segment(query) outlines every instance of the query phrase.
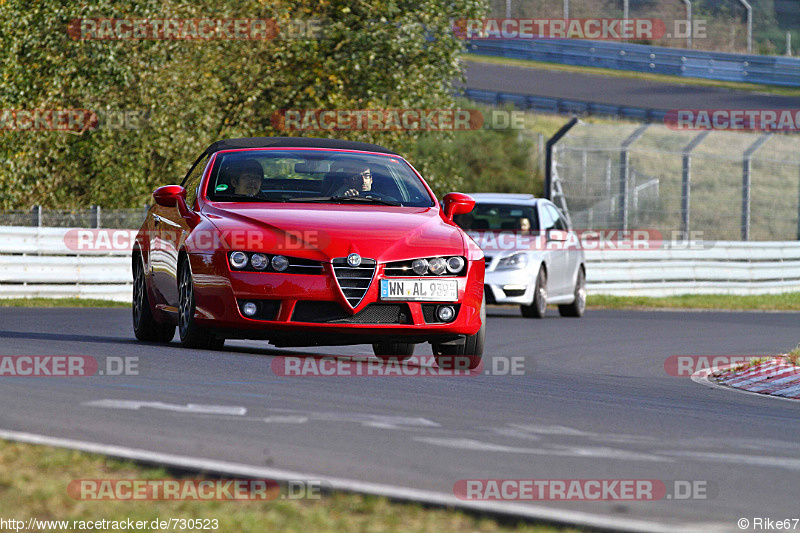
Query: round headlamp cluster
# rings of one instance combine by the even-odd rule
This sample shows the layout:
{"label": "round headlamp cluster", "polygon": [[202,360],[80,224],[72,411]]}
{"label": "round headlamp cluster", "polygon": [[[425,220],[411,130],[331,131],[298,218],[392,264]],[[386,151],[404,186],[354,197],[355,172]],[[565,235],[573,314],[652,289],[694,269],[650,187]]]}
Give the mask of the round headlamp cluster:
{"label": "round headlamp cluster", "polygon": [[452,274],[458,274],[464,269],[465,261],[462,257],[455,256],[447,258],[441,257],[436,257],[428,259],[417,259],[413,261],[411,267],[414,273],[421,276],[429,274],[439,276],[447,273]]}
{"label": "round headlamp cluster", "polygon": [[253,268],[257,270],[263,270],[269,265],[269,260],[267,256],[263,254],[259,253],[254,253],[250,258],[250,263]]}
{"label": "round headlamp cluster", "polygon": [[233,252],[230,256],[230,260],[231,264],[234,268],[241,269],[246,267],[249,260],[249,257],[244,252],[240,252],[236,251],[238,252]]}
{"label": "round headlamp cluster", "polygon": [[280,272],[286,270],[290,264],[288,260],[285,256],[277,255],[272,257],[271,264],[273,269]]}
{"label": "round headlamp cluster", "polygon": [[235,251],[230,254],[230,263],[233,268],[239,270],[243,270],[250,267],[255,270],[260,271],[266,270],[270,265],[274,271],[281,272],[285,271],[289,266],[289,260],[284,256],[280,255],[276,255],[271,258],[267,255],[262,253],[254,253],[250,254],[239,251]]}

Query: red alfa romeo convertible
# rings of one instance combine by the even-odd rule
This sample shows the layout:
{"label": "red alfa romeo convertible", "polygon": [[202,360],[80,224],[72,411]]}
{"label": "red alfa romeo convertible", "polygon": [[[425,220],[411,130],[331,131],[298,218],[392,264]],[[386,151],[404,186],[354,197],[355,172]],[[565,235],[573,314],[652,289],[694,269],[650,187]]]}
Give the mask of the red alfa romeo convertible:
{"label": "red alfa romeo convertible", "polygon": [[480,362],[485,337],[484,262],[482,250],[452,221],[454,215],[470,212],[475,202],[465,194],[449,193],[440,204],[418,172],[404,158],[380,146],[337,140],[309,138],[242,138],[214,142],[195,162],[181,184],[159,187],[153,194],[155,202],[139,232],[132,255],[134,285],[133,322],[136,338],[145,341],[170,342],[177,324],[181,341],[187,347],[221,349],[226,339],[265,339],[277,346],[372,344],[377,356],[399,359],[411,356],[417,343],[430,342],[437,361],[463,355],[472,368]]}

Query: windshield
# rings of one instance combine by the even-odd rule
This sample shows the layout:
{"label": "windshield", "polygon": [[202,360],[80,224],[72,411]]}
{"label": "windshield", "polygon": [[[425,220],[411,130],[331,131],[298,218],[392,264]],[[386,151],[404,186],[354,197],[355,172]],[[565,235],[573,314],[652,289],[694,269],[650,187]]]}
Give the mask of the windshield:
{"label": "windshield", "polygon": [[217,156],[206,193],[209,200],[225,202],[294,202],[357,203],[361,205],[397,205],[417,207],[432,207],[434,202],[421,181],[406,162],[398,157],[315,150],[248,150],[227,153],[221,152]]}
{"label": "windshield", "polygon": [[455,216],[454,220],[462,229],[470,231],[507,230],[520,231],[538,231],[539,227],[536,206],[527,205],[491,204],[476,203],[474,209],[469,213]]}

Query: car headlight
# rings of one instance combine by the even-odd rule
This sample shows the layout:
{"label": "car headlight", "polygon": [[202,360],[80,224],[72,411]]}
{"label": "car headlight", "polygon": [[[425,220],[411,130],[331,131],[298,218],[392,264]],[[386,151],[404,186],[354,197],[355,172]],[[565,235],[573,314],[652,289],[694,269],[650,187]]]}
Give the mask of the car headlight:
{"label": "car headlight", "polygon": [[249,259],[248,255],[243,252],[237,251],[230,254],[230,259],[231,265],[235,268],[240,269],[245,268],[247,264]]}
{"label": "car headlight", "polygon": [[412,275],[429,277],[450,276],[465,276],[467,263],[465,257],[455,256],[436,256],[438,257],[421,258],[390,262],[385,263],[385,275],[389,277],[399,277]]}
{"label": "car headlight", "polygon": [[444,258],[440,257],[436,257],[431,259],[428,263],[428,267],[431,273],[435,275],[440,275],[444,273],[447,268],[447,264]]}
{"label": "car headlight", "polygon": [[447,269],[449,273],[455,274],[459,273],[463,269],[465,265],[465,260],[461,257],[456,256],[448,258],[447,263]]}
{"label": "car headlight", "polygon": [[421,276],[426,274],[428,270],[428,261],[425,259],[417,259],[412,262],[412,269],[414,273]]}
{"label": "car headlight", "polygon": [[264,270],[269,265],[269,260],[267,256],[259,253],[254,253],[251,257],[250,261],[253,268],[257,270]]}
{"label": "car headlight", "polygon": [[273,269],[279,272],[281,272],[287,269],[289,265],[289,262],[287,258],[281,255],[277,255],[272,258],[271,264]]}
{"label": "car headlight", "polygon": [[528,264],[528,257],[526,253],[520,252],[500,259],[496,268],[497,269],[521,269],[525,268]]}

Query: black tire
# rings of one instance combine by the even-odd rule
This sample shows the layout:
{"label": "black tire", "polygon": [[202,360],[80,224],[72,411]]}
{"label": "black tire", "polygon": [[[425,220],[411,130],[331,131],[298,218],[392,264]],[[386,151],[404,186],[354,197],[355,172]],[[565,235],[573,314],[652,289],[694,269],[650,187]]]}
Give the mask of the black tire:
{"label": "black tire", "polygon": [[468,335],[464,344],[458,345],[448,345],[432,344],[432,352],[439,368],[451,370],[456,369],[460,370],[465,369],[473,370],[481,364],[485,341],[486,317],[486,303],[484,299],[482,304],[480,313],[481,321],[481,327],[477,333],[473,335]]}
{"label": "black tire", "polygon": [[574,291],[574,300],[571,304],[559,305],[558,308],[559,312],[562,317],[580,317],[584,315],[586,303],[585,274],[582,267],[580,268],[578,274]]}
{"label": "black tire", "polygon": [[133,327],[136,338],[141,341],[169,343],[173,338],[175,333],[175,326],[170,324],[164,324],[157,322],[153,316],[148,297],[141,255],[135,254],[133,258],[133,296],[132,309]]}
{"label": "black tire", "polygon": [[181,341],[184,347],[217,350],[224,346],[225,339],[214,336],[211,332],[196,323],[194,319],[194,314],[196,309],[192,276],[188,258],[180,263],[178,280],[179,286],[179,322],[178,329]]}
{"label": "black tire", "polygon": [[385,362],[394,361],[402,361],[409,358],[414,354],[415,344],[411,343],[381,342],[372,344],[374,354],[379,358]]}
{"label": "black tire", "polygon": [[547,302],[547,275],[543,268],[540,269],[537,275],[534,291],[534,298],[531,305],[521,305],[521,311],[523,316],[529,318],[544,318],[546,314]]}

